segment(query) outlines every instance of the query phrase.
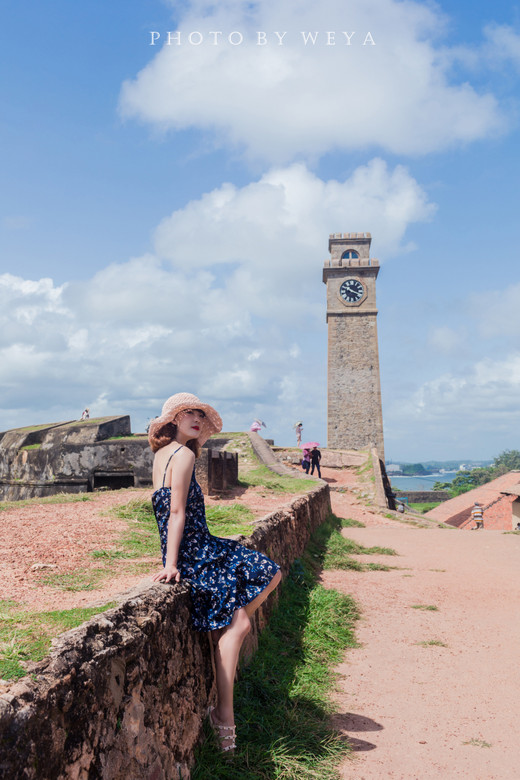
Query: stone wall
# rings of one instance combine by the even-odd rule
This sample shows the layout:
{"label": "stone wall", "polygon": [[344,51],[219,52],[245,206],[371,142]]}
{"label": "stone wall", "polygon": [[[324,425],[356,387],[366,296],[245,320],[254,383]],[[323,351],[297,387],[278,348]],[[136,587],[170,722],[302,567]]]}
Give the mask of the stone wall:
{"label": "stone wall", "polygon": [[[7,432],[0,443],[0,500],[16,500],[53,495],[61,492],[74,493],[85,492],[103,488],[147,487],[151,485],[153,455],[146,435],[130,435],[130,417],[124,416],[97,421],[64,423],[51,426],[41,426],[35,430],[23,429]],[[218,492],[238,481],[238,461],[236,453],[216,452],[205,447],[196,463],[196,476],[205,493]]]}
{"label": "stone wall", "polygon": [[238,480],[238,453],[230,452],[225,452],[204,447],[196,461],[196,478],[205,494],[218,494],[226,490],[227,488],[237,484]]}
{"label": "stone wall", "polygon": [[[335,450],[327,448],[320,448],[321,456],[321,466],[331,468],[342,468],[363,466],[367,461],[369,453],[365,450],[360,451],[348,450]],[[301,464],[302,454],[302,450],[298,448],[292,448],[274,447],[273,451],[283,463]]]}
{"label": "stone wall", "polygon": [[448,492],[443,490],[433,491],[407,491],[394,489],[394,493],[396,497],[396,500],[406,498],[408,504],[413,503],[427,503],[442,502],[447,500],[451,497]]}
{"label": "stone wall", "polygon": [[374,478],[375,502],[380,507],[395,509],[395,505],[389,482],[386,473],[384,462],[380,457],[376,448],[372,448],[370,453]]}
{"label": "stone wall", "polygon": [[[215,695],[207,636],[189,628],[189,587],[182,585],[145,585],[117,607],[58,637],[48,658],[31,668],[31,674],[0,695],[0,776],[8,780],[187,780],[195,746],[200,739],[206,708]],[[249,539],[241,540],[248,546],[260,550],[279,562],[285,576],[292,562],[301,555],[313,530],[324,521],[330,509],[329,487],[319,482],[316,488],[262,519]],[[272,595],[257,613],[247,649],[254,648],[258,634],[266,622],[276,594]]]}

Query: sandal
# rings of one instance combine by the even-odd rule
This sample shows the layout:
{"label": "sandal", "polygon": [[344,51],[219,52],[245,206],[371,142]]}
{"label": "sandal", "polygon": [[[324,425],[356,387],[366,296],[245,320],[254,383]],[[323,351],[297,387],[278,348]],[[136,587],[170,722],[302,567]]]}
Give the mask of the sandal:
{"label": "sandal", "polygon": [[220,748],[222,752],[230,752],[235,750],[236,746],[236,726],[227,726],[216,723],[212,717],[212,713],[216,707],[210,707],[208,711],[208,717],[210,725],[217,738]]}

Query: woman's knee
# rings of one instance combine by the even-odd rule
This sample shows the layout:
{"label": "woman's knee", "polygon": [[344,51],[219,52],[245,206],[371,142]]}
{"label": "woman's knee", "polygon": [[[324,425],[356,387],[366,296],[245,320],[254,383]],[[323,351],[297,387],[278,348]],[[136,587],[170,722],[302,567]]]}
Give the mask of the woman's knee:
{"label": "woman's knee", "polygon": [[267,595],[270,593],[277,587],[280,582],[282,577],[281,572],[282,571],[278,570],[271,580],[267,586],[265,590],[265,594]]}
{"label": "woman's knee", "polygon": [[250,632],[251,628],[251,624],[250,619],[243,607],[236,612],[235,618],[232,624],[232,628],[237,635],[244,637]]}

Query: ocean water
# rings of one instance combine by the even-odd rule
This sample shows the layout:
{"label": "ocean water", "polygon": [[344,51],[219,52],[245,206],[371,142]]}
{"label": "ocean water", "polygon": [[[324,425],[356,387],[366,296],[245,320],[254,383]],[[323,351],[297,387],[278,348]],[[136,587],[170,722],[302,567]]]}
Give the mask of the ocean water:
{"label": "ocean water", "polygon": [[457,470],[452,472],[446,472],[442,474],[435,474],[424,476],[391,476],[390,481],[392,488],[402,491],[426,491],[433,490],[433,486],[435,482],[451,482],[457,474]]}

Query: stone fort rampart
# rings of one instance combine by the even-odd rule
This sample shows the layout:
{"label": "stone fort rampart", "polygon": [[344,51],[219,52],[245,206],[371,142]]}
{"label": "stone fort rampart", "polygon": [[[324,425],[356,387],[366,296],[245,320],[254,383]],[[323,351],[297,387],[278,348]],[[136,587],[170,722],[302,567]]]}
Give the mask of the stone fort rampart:
{"label": "stone fort rampart", "polygon": [[[204,715],[215,694],[207,636],[189,628],[189,592],[186,585],[146,585],[110,610],[56,639],[49,657],[29,670],[31,674],[0,695],[0,767],[2,778],[32,780],[129,780],[168,780],[188,777],[194,748],[201,736]],[[240,541],[278,561],[285,576],[292,562],[303,553],[313,530],[324,521],[330,509],[329,487],[319,482],[316,488],[262,519],[251,536]],[[248,646],[251,653],[273,605],[274,595],[256,612]]]}
{"label": "stone fort rampart", "polygon": [[[145,434],[131,434],[130,417],[125,415],[85,421],[72,421],[11,430],[0,434],[0,500],[16,500],[53,495],[61,492],[74,493],[87,492],[103,488],[150,487],[153,456]],[[236,454],[220,451],[224,440],[213,442],[209,440],[196,464],[196,476],[205,493],[222,490],[228,485],[235,484],[238,477],[238,458]]]}

